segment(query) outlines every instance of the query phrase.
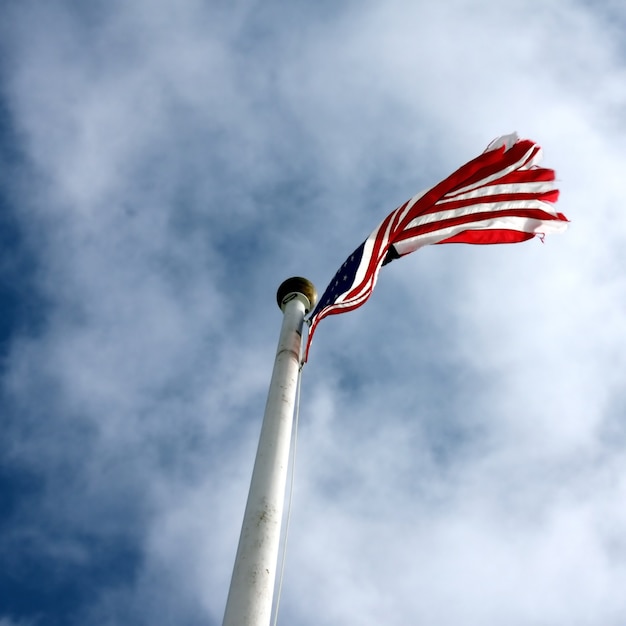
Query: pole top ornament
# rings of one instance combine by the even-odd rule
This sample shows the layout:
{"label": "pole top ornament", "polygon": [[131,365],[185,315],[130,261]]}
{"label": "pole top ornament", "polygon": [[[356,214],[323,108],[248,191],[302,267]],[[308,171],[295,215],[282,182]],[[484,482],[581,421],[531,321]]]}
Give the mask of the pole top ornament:
{"label": "pole top ornament", "polygon": [[301,277],[292,277],[285,280],[279,287],[277,291],[277,302],[282,311],[287,302],[298,295],[302,296],[306,299],[305,308],[307,313],[314,307],[317,301],[317,291],[314,285],[308,279]]}

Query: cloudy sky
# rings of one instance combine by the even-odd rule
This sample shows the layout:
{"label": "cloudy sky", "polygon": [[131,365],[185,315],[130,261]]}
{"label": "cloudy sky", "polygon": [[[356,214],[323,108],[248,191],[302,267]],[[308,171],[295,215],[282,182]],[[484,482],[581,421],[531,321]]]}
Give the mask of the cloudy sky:
{"label": "cloudy sky", "polygon": [[293,507],[279,625],[622,626],[626,621],[626,218],[626,7],[621,0],[336,1],[166,0],[23,1],[2,3],[0,26],[0,626],[219,625],[222,618],[280,324],[275,288],[288,276],[305,275],[322,291],[340,264],[390,210],[478,154],[497,136],[514,131],[543,145],[545,166],[556,169],[562,196],[557,207],[572,221],[566,234],[512,246],[432,246],[385,267],[372,298],[358,311],[321,322],[304,372]]}

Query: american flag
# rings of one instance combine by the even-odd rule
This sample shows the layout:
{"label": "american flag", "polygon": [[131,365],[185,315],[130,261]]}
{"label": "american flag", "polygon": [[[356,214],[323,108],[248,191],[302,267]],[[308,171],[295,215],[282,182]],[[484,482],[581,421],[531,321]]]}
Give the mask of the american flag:
{"label": "american flag", "polygon": [[460,168],[447,178],[427,191],[418,194],[393,211],[350,256],[335,275],[308,319],[310,326],[304,358],[306,362],[316,327],[323,318],[356,309],[370,297],[382,266],[425,245],[447,243],[492,244],[520,242],[534,237],[566,230],[568,219],[553,209],[559,193],[554,184],[555,170],[538,167],[543,153],[535,142],[511,134],[500,137],[491,143],[483,153]]}

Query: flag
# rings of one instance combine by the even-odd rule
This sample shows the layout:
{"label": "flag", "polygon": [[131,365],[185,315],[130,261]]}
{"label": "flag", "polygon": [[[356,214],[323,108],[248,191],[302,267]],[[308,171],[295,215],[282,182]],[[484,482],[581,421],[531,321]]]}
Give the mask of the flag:
{"label": "flag", "polygon": [[542,156],[541,148],[534,142],[511,134],[499,138],[492,142],[481,155],[464,165],[447,178],[430,189],[416,195],[388,215],[372,233],[348,258],[335,275],[308,319],[310,325],[304,360],[307,360],[312,339],[318,323],[327,316],[357,309],[370,297],[382,266],[426,245],[448,243],[489,244],[514,243],[566,230],[568,219],[553,208],[559,194],[554,183],[555,171],[538,166]]}

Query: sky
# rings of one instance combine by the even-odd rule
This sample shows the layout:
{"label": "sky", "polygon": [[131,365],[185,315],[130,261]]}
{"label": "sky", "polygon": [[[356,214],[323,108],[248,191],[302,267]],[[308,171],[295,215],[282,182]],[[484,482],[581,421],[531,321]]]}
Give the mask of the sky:
{"label": "sky", "polygon": [[93,0],[23,0],[0,5],[0,626],[221,625],[281,321],[275,290],[289,276],[306,276],[322,291],[344,259],[392,209],[480,153],[495,137],[515,131],[544,147],[544,166],[556,169],[561,196],[557,208],[572,221],[564,234],[509,246],[430,246],[383,268],[374,295],[361,309],[321,322],[303,375],[291,520],[278,624],[298,626],[436,624],[440,626],[623,626],[626,622],[626,218],[626,6],[620,0],[450,0],[446,2],[289,0]]}

